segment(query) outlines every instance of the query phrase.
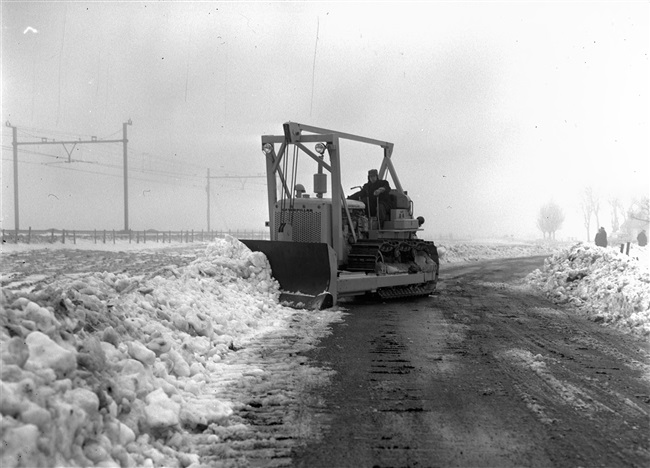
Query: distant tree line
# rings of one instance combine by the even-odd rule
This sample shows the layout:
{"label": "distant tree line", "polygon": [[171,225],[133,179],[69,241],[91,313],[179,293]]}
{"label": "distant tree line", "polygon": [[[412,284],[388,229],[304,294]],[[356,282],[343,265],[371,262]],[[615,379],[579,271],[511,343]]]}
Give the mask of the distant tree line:
{"label": "distant tree line", "polygon": [[[621,236],[630,237],[636,231],[647,228],[650,223],[650,198],[646,196],[639,199],[633,199],[627,208],[626,208],[618,197],[614,196],[607,199],[607,205],[610,211],[611,229],[611,233]],[[592,219],[595,220],[596,230],[603,226],[600,221],[601,205],[601,196],[591,187],[586,187],[583,191],[580,205],[583,217],[583,225],[586,231],[587,240],[591,241],[591,231]]]}
{"label": "distant tree line", "polygon": [[[614,196],[606,200],[606,206],[609,210],[611,225],[611,233],[624,238],[630,238],[642,229],[650,228],[650,197],[633,200],[626,208],[619,198]],[[601,226],[601,216],[603,205],[600,195],[591,187],[586,187],[582,193],[580,203],[583,224],[585,228],[587,241],[592,241],[591,228],[595,220],[596,232]],[[549,201],[540,208],[537,217],[537,227],[542,233],[544,239],[555,240],[555,233],[562,228],[565,218],[562,208],[553,201]]]}

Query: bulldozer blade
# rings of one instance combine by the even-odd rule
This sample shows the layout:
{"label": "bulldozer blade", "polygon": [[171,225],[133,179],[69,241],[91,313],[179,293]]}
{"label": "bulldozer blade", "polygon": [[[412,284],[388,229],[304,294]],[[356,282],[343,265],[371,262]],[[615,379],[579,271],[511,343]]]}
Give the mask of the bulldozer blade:
{"label": "bulldozer blade", "polygon": [[287,293],[281,292],[279,300],[282,305],[298,309],[313,309],[320,310],[332,307],[333,303],[333,298],[331,294],[327,293],[323,293],[316,296],[313,296],[298,294]]}
{"label": "bulldozer blade", "polygon": [[336,299],[336,278],[337,266],[334,252],[328,244],[322,243],[288,242],[284,241],[248,240],[244,239],[240,241],[253,251],[259,251],[265,254],[270,264],[273,276],[278,282],[281,289],[280,302],[294,308],[321,309],[332,307]]}

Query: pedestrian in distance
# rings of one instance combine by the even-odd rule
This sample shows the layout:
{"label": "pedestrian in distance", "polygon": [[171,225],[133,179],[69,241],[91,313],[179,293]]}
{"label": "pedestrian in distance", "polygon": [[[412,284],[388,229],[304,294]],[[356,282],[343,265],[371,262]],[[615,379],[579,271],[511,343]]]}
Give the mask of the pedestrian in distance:
{"label": "pedestrian in distance", "polygon": [[607,234],[604,228],[605,227],[601,227],[595,237],[595,245],[598,246],[603,247],[607,247],[608,244],[607,239]]}
{"label": "pedestrian in distance", "polygon": [[381,227],[388,216],[390,212],[391,203],[389,194],[391,189],[389,182],[385,180],[379,179],[378,172],[375,168],[368,171],[368,182],[364,184],[361,190],[349,196],[348,199],[360,201],[367,203],[366,209],[369,210],[370,217],[377,216]]}
{"label": "pedestrian in distance", "polygon": [[647,245],[647,237],[646,232],[647,231],[643,230],[638,234],[637,239],[638,245],[642,247]]}

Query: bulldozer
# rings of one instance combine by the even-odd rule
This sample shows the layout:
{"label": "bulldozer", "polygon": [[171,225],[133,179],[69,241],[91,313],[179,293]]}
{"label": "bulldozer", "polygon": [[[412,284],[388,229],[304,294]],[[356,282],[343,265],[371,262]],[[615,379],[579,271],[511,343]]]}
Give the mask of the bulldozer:
{"label": "bulldozer", "polygon": [[[293,122],[285,122],[282,135],[263,135],[261,141],[266,167],[270,240],[240,239],[250,250],[263,252],[269,261],[273,276],[280,284],[280,302],[294,308],[322,309],[332,307],[344,298],[367,295],[374,295],[384,299],[427,296],[435,291],[439,270],[438,252],[434,242],[419,239],[417,235],[424,221],[422,217],[414,218],[412,201],[402,186],[392,161],[393,143]],[[342,186],[341,171],[341,143],[344,139],[383,149],[382,157],[378,172],[379,178],[384,179],[389,174],[392,182],[390,193],[390,212],[385,220],[380,220],[366,202],[349,199]],[[309,194],[297,179],[298,170],[304,159],[316,167],[313,177],[313,194]]]}

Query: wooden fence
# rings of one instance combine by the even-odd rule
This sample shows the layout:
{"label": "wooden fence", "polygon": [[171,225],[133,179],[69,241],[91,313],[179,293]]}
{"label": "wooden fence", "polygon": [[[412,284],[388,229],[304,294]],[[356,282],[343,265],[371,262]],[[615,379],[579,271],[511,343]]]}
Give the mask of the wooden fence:
{"label": "wooden fence", "polygon": [[227,235],[240,239],[269,239],[269,230],[258,230],[198,231],[191,230],[171,231],[147,230],[140,231],[93,230],[67,230],[63,229],[35,230],[30,229],[26,230],[2,230],[2,243],[11,243],[42,244],[67,243],[76,244],[78,240],[89,241],[96,244],[102,244],[123,242],[134,243],[181,243],[208,242],[216,238],[223,238]]}

